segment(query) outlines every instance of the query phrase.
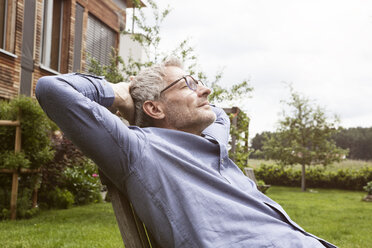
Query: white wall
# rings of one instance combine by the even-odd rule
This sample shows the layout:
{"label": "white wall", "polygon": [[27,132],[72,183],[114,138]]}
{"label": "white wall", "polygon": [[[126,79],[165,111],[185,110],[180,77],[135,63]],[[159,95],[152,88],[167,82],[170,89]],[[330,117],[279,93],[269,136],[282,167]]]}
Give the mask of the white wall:
{"label": "white wall", "polygon": [[121,34],[120,37],[119,54],[123,59],[126,64],[127,62],[129,57],[132,57],[135,61],[144,62],[148,59],[147,58],[144,48],[136,41],[134,41],[130,38],[132,34]]}

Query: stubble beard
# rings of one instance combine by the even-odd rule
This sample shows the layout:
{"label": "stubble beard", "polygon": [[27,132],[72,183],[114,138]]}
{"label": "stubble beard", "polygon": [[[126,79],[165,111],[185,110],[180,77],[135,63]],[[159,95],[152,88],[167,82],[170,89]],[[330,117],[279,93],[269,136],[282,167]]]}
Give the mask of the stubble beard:
{"label": "stubble beard", "polygon": [[185,113],[181,112],[172,107],[168,107],[166,113],[168,124],[171,128],[181,131],[197,134],[199,135],[203,130],[214,122],[217,117],[211,109],[207,110],[203,110],[197,109],[199,110],[194,113],[189,112]]}

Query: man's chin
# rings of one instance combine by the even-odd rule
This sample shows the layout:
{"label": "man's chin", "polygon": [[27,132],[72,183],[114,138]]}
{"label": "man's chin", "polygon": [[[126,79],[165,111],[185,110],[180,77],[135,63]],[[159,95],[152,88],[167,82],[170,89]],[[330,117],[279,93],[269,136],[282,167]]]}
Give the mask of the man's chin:
{"label": "man's chin", "polygon": [[215,122],[216,118],[216,115],[210,107],[208,104],[209,109],[205,111],[204,116],[206,124],[207,123],[209,124],[206,126],[208,126]]}

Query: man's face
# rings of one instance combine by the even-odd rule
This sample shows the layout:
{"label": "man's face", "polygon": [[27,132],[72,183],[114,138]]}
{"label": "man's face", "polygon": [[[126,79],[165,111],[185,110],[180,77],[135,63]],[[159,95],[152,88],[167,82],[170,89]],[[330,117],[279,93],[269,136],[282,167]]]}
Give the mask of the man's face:
{"label": "man's face", "polygon": [[[194,91],[188,87],[184,78],[168,89],[161,93],[162,102],[164,103],[165,120],[167,124],[168,128],[179,130],[192,133],[199,135],[205,128],[214,122],[216,117],[209,104],[207,97],[211,93],[210,89],[198,83],[197,89]],[[170,66],[166,68],[166,78],[165,76],[166,86],[186,75],[185,71],[177,67]]]}

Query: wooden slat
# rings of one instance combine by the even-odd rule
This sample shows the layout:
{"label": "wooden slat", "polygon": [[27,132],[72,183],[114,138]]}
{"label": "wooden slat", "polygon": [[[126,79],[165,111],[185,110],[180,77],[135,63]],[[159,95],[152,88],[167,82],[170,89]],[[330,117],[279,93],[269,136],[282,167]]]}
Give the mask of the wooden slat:
{"label": "wooden slat", "polygon": [[244,170],[245,173],[247,177],[254,181],[257,186],[257,180],[256,180],[253,168],[249,168],[245,167]]}
{"label": "wooden slat", "polygon": [[20,167],[19,172],[23,174],[24,173],[36,173],[41,172],[41,168],[35,169],[21,168]]}
{"label": "wooden slat", "polygon": [[12,174],[18,171],[15,169],[9,169],[1,168],[0,171],[0,173],[8,173]]}
{"label": "wooden slat", "polygon": [[[21,151],[21,126],[19,125],[16,126],[15,144],[15,153],[17,153]],[[18,118],[17,122],[20,123],[20,109],[18,112]]]}
{"label": "wooden slat", "polygon": [[[149,240],[148,238],[146,229],[142,221],[140,220],[133,207],[131,203],[130,206],[132,211],[132,215],[135,221],[135,222],[140,239],[142,246],[140,247],[147,248],[151,248],[151,243],[150,245]],[[123,197],[123,195],[120,196]]]}
{"label": "wooden slat", "polygon": [[245,173],[247,177],[254,181],[254,182],[256,185],[258,189],[259,190],[263,193],[264,193],[272,186],[270,185],[258,185],[257,182],[254,172],[254,169],[252,168],[245,167],[244,169],[244,173]]}
{"label": "wooden slat", "polygon": [[1,168],[0,171],[0,173],[9,173],[11,174],[17,172],[17,171],[22,174],[27,173],[36,173],[41,172],[41,169],[40,168],[36,169],[20,168],[19,170],[15,169],[11,169]]}
{"label": "wooden slat", "polygon": [[[234,107],[230,108],[223,108],[226,114],[234,114],[233,118],[232,119],[231,125],[236,127],[234,128],[237,129],[237,121],[238,115],[240,111],[241,110],[237,107]],[[235,157],[236,143],[236,139],[237,139],[236,135],[231,133],[231,144],[230,142],[231,148],[230,153],[232,154],[231,158],[235,163]]]}
{"label": "wooden slat", "polygon": [[[233,132],[231,135],[231,154],[232,154],[231,158],[235,163],[236,155],[235,157],[236,152],[235,154],[236,148],[236,140],[237,138],[235,134]],[[232,118],[232,122],[231,125],[235,127],[235,130],[237,130],[237,115],[236,115]]]}
{"label": "wooden slat", "polygon": [[[144,226],[142,222],[136,214],[131,204],[124,194],[118,190],[116,186],[101,172],[99,172],[102,184],[106,185],[108,189],[109,194],[119,228],[124,244],[126,248],[155,248],[160,247],[153,240],[150,234],[146,231]],[[148,239],[147,233],[150,237]]]}
{"label": "wooden slat", "polygon": [[122,196],[118,189],[111,184],[107,185],[111,200],[118,224],[122,237],[124,243],[126,248],[136,248],[143,247],[141,237],[137,230],[137,227],[135,219],[132,213],[132,209],[129,202],[126,198]]}
{"label": "wooden slat", "polygon": [[20,126],[20,122],[19,121],[5,120],[0,120],[0,126]]}
{"label": "wooden slat", "polygon": [[12,185],[11,198],[10,209],[11,215],[10,219],[12,220],[15,220],[16,218],[16,206],[17,202],[18,188],[18,174],[19,173],[15,172],[12,177]]}

